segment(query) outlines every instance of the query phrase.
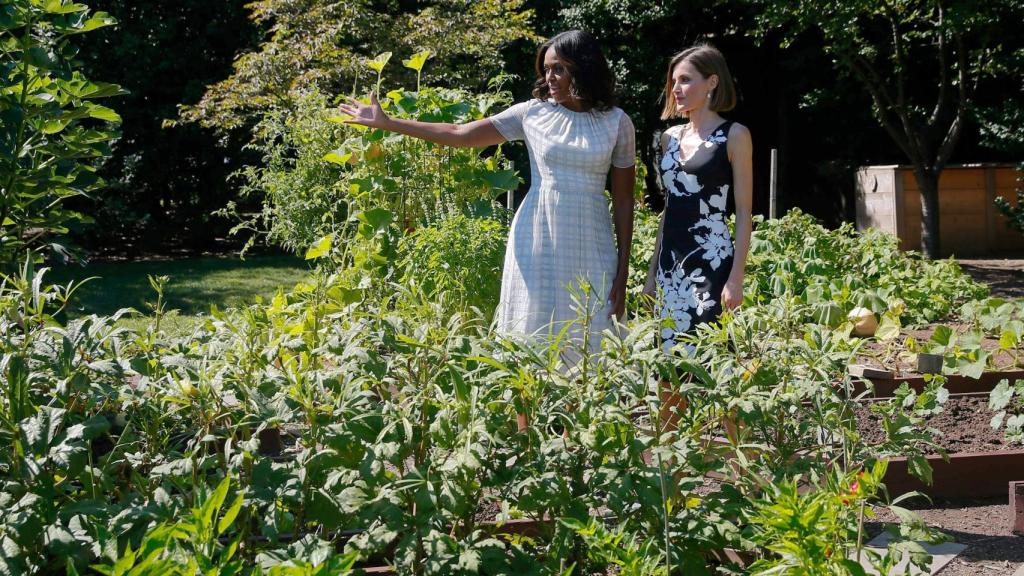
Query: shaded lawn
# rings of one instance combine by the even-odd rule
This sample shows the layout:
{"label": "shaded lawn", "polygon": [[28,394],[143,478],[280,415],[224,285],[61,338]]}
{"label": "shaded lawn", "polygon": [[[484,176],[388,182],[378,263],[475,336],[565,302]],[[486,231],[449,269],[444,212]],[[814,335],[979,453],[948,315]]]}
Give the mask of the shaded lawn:
{"label": "shaded lawn", "polygon": [[166,261],[112,262],[93,263],[85,267],[77,266],[53,267],[45,278],[48,283],[65,284],[72,280],[79,281],[92,276],[99,277],[83,285],[75,294],[74,303],[66,312],[70,318],[91,314],[110,315],[122,308],[134,308],[147,316],[153,312],[146,302],[155,303],[156,295],[148,280],[148,275],[165,275],[171,277],[165,288],[165,310],[178,310],[178,317],[193,316],[208,313],[212,305],[222,308],[253,303],[257,295],[269,300],[279,288],[289,289],[308,275],[309,265],[301,259],[293,256],[262,256],[245,259],[212,257]]}

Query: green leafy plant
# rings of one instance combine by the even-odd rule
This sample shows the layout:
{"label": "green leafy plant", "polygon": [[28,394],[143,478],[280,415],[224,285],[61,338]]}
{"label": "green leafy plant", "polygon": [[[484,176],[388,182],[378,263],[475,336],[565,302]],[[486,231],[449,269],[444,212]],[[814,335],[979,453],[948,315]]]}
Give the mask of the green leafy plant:
{"label": "green leafy plant", "polygon": [[750,574],[828,574],[857,575],[866,573],[860,562],[863,557],[877,573],[889,574],[905,555],[916,569],[928,570],[932,559],[919,542],[940,543],[948,540],[948,536],[928,527],[912,512],[897,504],[906,497],[898,499],[887,507],[906,522],[892,532],[895,537],[888,544],[888,553],[884,555],[864,547],[864,519],[874,517],[874,510],[867,505],[880,494],[886,466],[883,461],[865,469],[829,475],[818,489],[801,493],[796,482],[790,481],[768,487],[765,499],[758,502],[757,511],[751,519],[755,532],[754,539],[776,554],[756,561],[750,568]]}
{"label": "green leafy plant", "polygon": [[[813,218],[796,209],[779,219],[759,222],[753,236],[748,268],[745,299],[752,302],[761,302],[780,297],[795,298],[814,307],[809,313],[835,327],[854,306],[861,306],[881,315],[891,310],[897,312],[901,326],[933,322],[948,317],[967,302],[987,296],[987,288],[964,274],[953,259],[929,261],[912,252],[901,251],[894,236],[872,229],[858,233],[847,223],[834,230],[828,230],[816,223]],[[833,313],[828,311],[833,305],[838,307]]]}
{"label": "green leafy plant", "polygon": [[1004,426],[1006,438],[1010,441],[1015,443],[1024,444],[1024,392],[1024,380],[1018,380],[1012,383],[1008,380],[1001,380],[990,394],[989,408],[996,413],[991,422],[992,429],[998,429]]}
{"label": "green leafy plant", "polygon": [[454,311],[468,312],[472,308],[478,308],[485,318],[490,318],[498,302],[507,233],[507,227],[496,219],[454,215],[416,230],[403,238],[400,244],[398,266],[402,271],[400,282],[403,286],[417,285],[429,297],[444,297],[446,305]]}
{"label": "green leafy plant", "polygon": [[[447,148],[379,131],[344,127],[343,118],[330,111],[326,97],[312,91],[299,100],[294,112],[270,114],[259,126],[260,139],[255,146],[264,156],[264,165],[248,167],[241,172],[244,193],[264,199],[262,211],[253,218],[244,218],[235,230],[264,235],[267,241],[300,253],[328,234],[334,234],[336,244],[343,244],[355,235],[360,224],[357,214],[387,214],[400,233],[476,206],[477,211],[490,212],[489,203],[496,192],[513,188],[520,182],[499,153],[485,156],[480,150]],[[459,91],[424,87],[419,92],[391,91],[383,103],[391,114],[401,117],[460,123],[482,118],[494,106],[508,100],[500,93],[473,95]],[[224,212],[231,213],[236,209],[232,204]]]}
{"label": "green leafy plant", "polygon": [[[683,358],[663,353],[658,319],[637,320],[593,342],[583,311],[575,324],[532,337],[494,334],[470,305],[477,285],[453,275],[485,273],[456,248],[477,237],[498,262],[501,225],[462,215],[425,224],[399,241],[391,209],[367,204],[349,216],[350,236],[325,235],[311,242],[306,256],[327,262],[292,289],[248,306],[213,311],[185,337],[118,329],[115,317],[88,317],[61,324],[54,317],[73,288],[48,287],[30,263],[0,284],[0,365],[7,387],[0,399],[0,483],[2,566],[10,572],[81,572],[93,565],[105,573],[214,571],[247,575],[344,573],[357,561],[413,574],[573,573],[698,574],[750,570],[724,553],[730,548],[761,562],[760,566],[838,567],[838,553],[860,546],[866,502],[888,505],[877,489],[883,471],[873,463],[898,455],[911,458],[911,471],[926,479],[935,436],[923,419],[943,406],[942,378],[920,393],[904,389],[876,409],[886,422],[884,440],[864,443],[852,414],[858,406],[846,367],[862,343],[841,329],[813,321],[813,306],[796,295],[752,301],[691,336],[692,353]],[[663,386],[689,399],[674,427],[665,425]],[[926,534],[912,517],[903,518],[901,543]],[[790,221],[793,236],[827,235],[812,225]],[[574,296],[581,312],[599,295],[584,286]],[[779,526],[776,507],[800,526]],[[832,561],[814,555],[830,545]],[[891,563],[895,549],[875,559]],[[922,556],[907,542],[900,550]],[[531,531],[511,529],[526,521]]]}
{"label": "green leafy plant", "polygon": [[70,223],[89,219],[64,205],[69,198],[85,195],[103,185],[96,173],[99,161],[110,154],[110,145],[118,136],[115,126],[121,121],[116,111],[93,101],[126,93],[116,85],[88,80],[79,69],[75,36],[113,25],[115,21],[103,12],[91,13],[86,5],[64,0],[45,1],[11,0],[0,5],[0,156],[0,265],[10,269],[25,251],[40,253],[47,245],[57,253],[67,255],[66,248],[56,242],[56,238],[67,232]]}

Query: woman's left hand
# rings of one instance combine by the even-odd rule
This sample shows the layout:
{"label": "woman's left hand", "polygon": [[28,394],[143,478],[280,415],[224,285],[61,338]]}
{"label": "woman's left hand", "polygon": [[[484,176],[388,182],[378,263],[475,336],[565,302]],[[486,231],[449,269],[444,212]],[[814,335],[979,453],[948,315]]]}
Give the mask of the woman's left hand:
{"label": "woman's left hand", "polygon": [[736,279],[730,278],[723,288],[721,295],[721,301],[723,309],[730,310],[737,308],[742,304],[743,298],[743,284],[742,279]]}
{"label": "woman's left hand", "polygon": [[608,296],[610,308],[609,319],[613,316],[617,317],[620,322],[624,322],[626,295],[626,278],[616,279]]}

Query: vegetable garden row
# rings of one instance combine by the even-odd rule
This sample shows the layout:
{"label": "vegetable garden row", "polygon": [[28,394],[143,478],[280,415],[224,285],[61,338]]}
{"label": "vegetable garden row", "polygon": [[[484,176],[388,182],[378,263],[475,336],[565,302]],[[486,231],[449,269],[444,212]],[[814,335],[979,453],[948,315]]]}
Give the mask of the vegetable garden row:
{"label": "vegetable garden row", "polygon": [[[756,224],[742,308],[693,336],[693,356],[663,354],[659,321],[648,317],[640,299],[658,216],[638,210],[629,284],[630,321],[595,350],[558,332],[535,339],[500,338],[488,328],[497,297],[508,215],[488,200],[519,183],[504,150],[445,149],[368,129],[343,127],[326,97],[312,90],[289,113],[268,115],[256,130],[263,162],[240,175],[245,189],[264,198],[263,210],[240,225],[319,264],[312,278],[266,302],[211,313],[203,325],[184,338],[162,333],[161,280],[152,325],[142,332],[119,328],[117,315],[63,321],[79,286],[53,286],[31,260],[0,283],[0,370],[4,381],[0,417],[0,574],[339,574],[386,567],[403,574],[676,574],[731,573],[863,574],[862,560],[884,573],[905,555],[921,566],[929,560],[918,542],[941,540],[883,487],[889,460],[930,480],[929,457],[944,452],[930,424],[949,399],[945,380],[1018,367],[1024,323],[1022,304],[991,299],[951,261],[928,261],[898,251],[894,238],[876,232],[828,231],[800,212]],[[508,99],[497,81],[487,95],[430,88],[391,91],[382,103],[393,116],[459,122],[480,118]],[[1022,440],[1021,389],[1009,381],[992,391],[993,424],[1012,443]],[[902,521],[884,556],[865,548],[865,525],[878,506],[888,506]],[[901,370],[922,351],[942,355],[942,373],[897,387]],[[677,430],[660,430],[662,380],[687,397]],[[859,306],[875,314],[880,324],[872,337],[855,337],[847,314]],[[898,375],[883,393],[849,372],[855,363]],[[380,88],[388,54],[370,62]],[[582,311],[595,294],[584,286],[578,293]],[[419,72],[425,56],[404,63]]]}
{"label": "vegetable garden row", "polygon": [[[942,537],[914,518],[882,484],[888,458],[905,458],[912,473],[928,478],[927,455],[942,451],[924,419],[942,410],[948,395],[940,375],[918,391],[902,386],[892,398],[869,403],[881,430],[865,441],[854,416],[868,392],[847,370],[868,345],[912,353],[921,346],[900,339],[900,329],[944,320],[957,328],[934,330],[929,349],[945,346],[947,372],[970,373],[981,357],[949,342],[992,337],[1015,362],[1020,349],[1021,305],[991,299],[951,261],[927,261],[899,252],[891,236],[825,229],[796,212],[756,226],[745,306],[695,336],[695,357],[667,356],[659,350],[657,321],[637,315],[620,335],[608,334],[599,353],[567,339],[505,340],[488,331],[487,314],[468,304],[461,291],[415,281],[434,255],[446,253],[445,219],[410,234],[395,259],[407,269],[353,286],[349,272],[324,264],[311,280],[264,303],[212,313],[204,326],[185,338],[166,339],[158,329],[136,332],[115,328],[116,317],[87,317],[62,324],[55,319],[75,287],[50,286],[31,264],[4,280],[0,300],[4,387],[0,454],[2,563],[7,573],[193,574],[204,573],[338,574],[375,565],[391,565],[399,573],[671,574],[784,572],[861,574],[858,553],[882,570],[904,554],[928,562],[918,543]],[[890,505],[904,521],[885,557],[864,549],[864,526],[872,505]],[[677,432],[659,433],[657,385],[665,379],[689,398]],[[1013,441],[1020,440],[1019,389],[1004,383],[990,400]],[[882,324],[873,338],[854,338],[844,313],[857,305],[879,312]],[[500,221],[453,216],[485,224],[461,230],[501,242]],[[656,219],[641,213],[636,244],[649,246]],[[451,278],[471,277],[476,259],[452,263]],[[329,261],[340,248],[324,241],[310,254]],[[528,415],[525,429],[517,424],[517,412]]]}

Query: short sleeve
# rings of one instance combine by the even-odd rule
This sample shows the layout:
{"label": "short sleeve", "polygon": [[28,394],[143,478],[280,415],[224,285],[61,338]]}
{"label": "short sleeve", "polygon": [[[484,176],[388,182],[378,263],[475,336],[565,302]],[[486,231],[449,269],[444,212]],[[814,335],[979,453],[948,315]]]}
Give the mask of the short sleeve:
{"label": "short sleeve", "polygon": [[623,112],[620,116],[616,140],[612,154],[612,165],[618,168],[628,168],[635,165],[636,157],[635,134],[634,126],[628,115]]}
{"label": "short sleeve", "polygon": [[512,106],[501,112],[489,118],[492,124],[505,139],[509,141],[525,139],[525,133],[522,125],[530,102],[522,102]]}

